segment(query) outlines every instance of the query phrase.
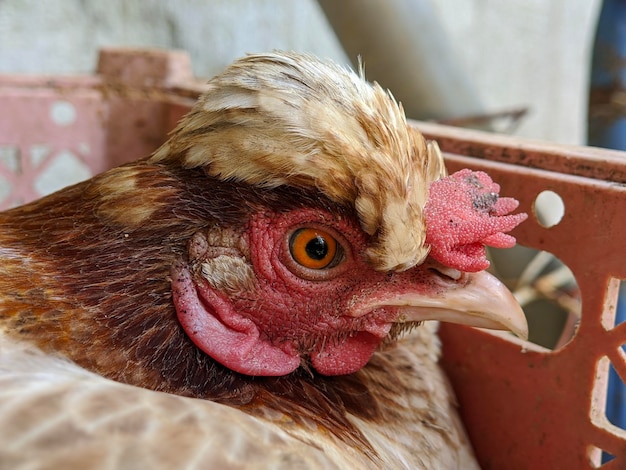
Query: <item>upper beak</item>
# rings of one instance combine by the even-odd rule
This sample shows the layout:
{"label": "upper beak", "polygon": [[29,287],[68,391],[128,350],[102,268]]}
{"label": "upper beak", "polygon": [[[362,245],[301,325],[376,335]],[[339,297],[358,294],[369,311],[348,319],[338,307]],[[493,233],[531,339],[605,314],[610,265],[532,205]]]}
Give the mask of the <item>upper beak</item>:
{"label": "upper beak", "polygon": [[528,325],[524,314],[519,304],[510,291],[496,278],[485,271],[476,273],[466,273],[458,282],[452,283],[435,294],[407,293],[399,294],[390,299],[385,299],[381,304],[401,307],[395,322],[399,323],[432,320],[448,322],[483,328],[511,331],[523,339],[528,339]]}

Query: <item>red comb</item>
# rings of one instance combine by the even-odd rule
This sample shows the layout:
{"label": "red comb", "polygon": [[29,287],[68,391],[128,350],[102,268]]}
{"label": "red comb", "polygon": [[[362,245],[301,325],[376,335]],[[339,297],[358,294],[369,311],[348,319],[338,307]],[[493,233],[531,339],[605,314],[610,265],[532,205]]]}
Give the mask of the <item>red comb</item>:
{"label": "red comb", "polygon": [[427,232],[426,242],[432,247],[430,253],[433,258],[447,266],[467,272],[478,272],[490,266],[486,256],[485,245],[500,248],[508,248],[515,245],[515,238],[505,233],[511,230],[528,217],[526,213],[507,215],[518,207],[518,201],[512,198],[499,198],[500,187],[486,173],[464,169],[432,183],[429,189],[429,197],[425,209]]}

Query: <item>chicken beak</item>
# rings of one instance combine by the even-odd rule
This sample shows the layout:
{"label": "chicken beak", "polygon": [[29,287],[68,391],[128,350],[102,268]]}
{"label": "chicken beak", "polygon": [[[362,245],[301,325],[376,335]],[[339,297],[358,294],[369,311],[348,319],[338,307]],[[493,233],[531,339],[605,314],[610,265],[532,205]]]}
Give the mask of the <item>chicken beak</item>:
{"label": "chicken beak", "polygon": [[524,314],[519,304],[510,291],[496,278],[485,271],[465,274],[459,283],[451,285],[434,294],[406,293],[401,294],[385,304],[401,307],[395,323],[414,322],[429,320],[435,320],[460,324],[482,328],[511,331],[523,339],[528,339],[528,325]]}

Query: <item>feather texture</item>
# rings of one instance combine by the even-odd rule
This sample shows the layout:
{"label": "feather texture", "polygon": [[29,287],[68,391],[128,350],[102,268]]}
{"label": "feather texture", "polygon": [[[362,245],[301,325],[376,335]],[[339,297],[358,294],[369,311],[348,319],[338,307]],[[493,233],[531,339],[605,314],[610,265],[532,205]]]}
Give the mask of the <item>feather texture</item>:
{"label": "feather texture", "polygon": [[[345,414],[351,429],[345,439],[339,439],[304,414],[297,420],[291,415],[278,411],[260,397],[253,404],[239,409],[214,402],[152,391],[111,381],[87,371],[64,359],[45,354],[0,335],[0,426],[3,438],[0,444],[0,469],[70,469],[175,468],[200,469],[211,468],[248,469],[265,468],[290,469],[405,468],[476,469],[470,445],[458,420],[447,384],[436,364],[437,353],[431,331],[420,330],[416,336],[402,340],[399,347],[382,354],[358,376],[340,379],[334,384],[327,384],[329,397],[343,392],[344,407],[353,409]],[[316,399],[319,392],[310,384],[299,399],[302,412],[308,399]],[[326,403],[327,413],[342,402],[334,401]]]}

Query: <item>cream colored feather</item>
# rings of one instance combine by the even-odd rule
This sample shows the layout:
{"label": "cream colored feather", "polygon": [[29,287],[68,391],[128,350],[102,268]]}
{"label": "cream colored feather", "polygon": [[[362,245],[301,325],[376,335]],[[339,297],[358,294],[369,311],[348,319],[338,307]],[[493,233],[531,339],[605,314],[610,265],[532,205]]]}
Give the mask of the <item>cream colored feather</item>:
{"label": "cream colored feather", "polygon": [[[379,458],[372,461],[357,449],[353,449],[313,427],[290,424],[287,417],[269,408],[263,420],[219,403],[157,392],[111,381],[78,367],[70,361],[43,353],[31,345],[16,342],[0,332],[0,470],[149,469],[153,470],[196,469],[350,469],[405,468],[477,470],[470,445],[458,420],[447,383],[437,365],[438,349],[432,328],[421,328],[389,352],[381,353],[406,371],[405,392],[397,396],[411,399],[398,401],[393,394],[378,396],[378,405],[390,416],[397,416],[394,426],[377,425],[351,417],[377,452]],[[377,388],[381,393],[400,384],[380,383]],[[377,375],[374,370],[371,378],[375,383]]]}

